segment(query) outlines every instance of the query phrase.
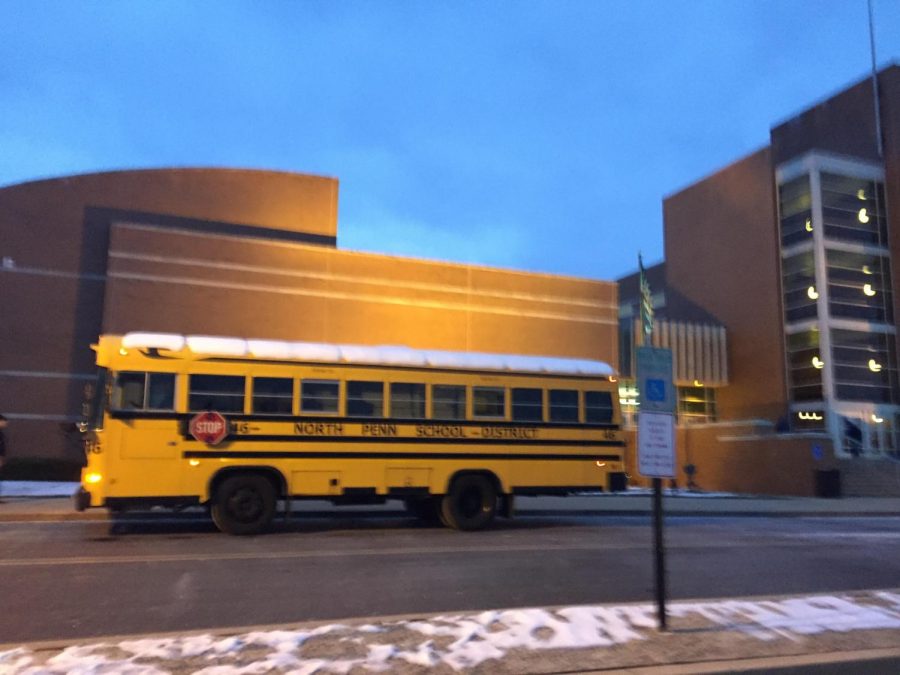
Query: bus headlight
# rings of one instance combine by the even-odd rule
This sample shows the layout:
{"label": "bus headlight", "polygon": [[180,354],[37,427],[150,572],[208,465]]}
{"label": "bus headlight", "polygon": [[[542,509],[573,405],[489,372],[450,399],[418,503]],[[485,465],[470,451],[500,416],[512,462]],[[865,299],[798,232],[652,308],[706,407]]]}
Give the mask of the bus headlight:
{"label": "bus headlight", "polygon": [[99,483],[102,479],[102,474],[95,472],[90,472],[85,475],[84,479],[86,483],[90,484],[94,484]]}

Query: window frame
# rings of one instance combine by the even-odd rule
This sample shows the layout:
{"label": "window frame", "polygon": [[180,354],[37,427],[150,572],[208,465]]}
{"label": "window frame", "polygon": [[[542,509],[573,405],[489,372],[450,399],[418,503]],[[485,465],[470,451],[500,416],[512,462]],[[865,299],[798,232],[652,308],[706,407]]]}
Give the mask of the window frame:
{"label": "window frame", "polygon": [[[469,397],[469,387],[464,384],[455,384],[431,383],[429,387],[429,402],[428,419],[444,422],[451,422],[464,421],[469,418],[468,413]],[[461,416],[457,417],[438,417],[435,413],[435,400],[434,391],[435,387],[454,388],[452,389],[462,390],[462,403]],[[454,405],[459,401],[453,401]],[[447,399],[441,399],[442,402]]]}
{"label": "window frame", "polygon": [[[251,374],[248,378],[250,390],[249,394],[250,400],[250,414],[257,415],[269,415],[281,417],[294,416],[294,401],[296,394],[296,378],[292,377],[285,377],[261,375],[257,376]],[[272,380],[287,381],[291,383],[291,389],[289,397],[283,394],[256,394],[256,382],[259,380]],[[264,398],[284,400],[285,399],[289,400],[289,406],[288,411],[284,412],[280,411],[276,412],[258,411],[256,407],[257,398]]]}
{"label": "window frame", "polygon": [[[298,414],[314,416],[320,415],[337,417],[342,415],[342,383],[345,381],[338,379],[314,378],[303,378],[299,378],[300,385],[298,388]],[[335,408],[333,411],[315,410],[304,410],[303,386],[305,383],[326,384],[335,384],[337,387],[337,394],[335,400]],[[323,400],[320,396],[315,400]]]}
{"label": "window frame", "polygon": [[[121,370],[115,371],[112,383],[112,396],[110,396],[110,409],[119,412],[175,412],[177,402],[177,387],[178,377],[177,373],[162,371]],[[115,405],[117,396],[121,397],[121,390],[119,386],[119,379],[123,374],[138,375],[143,375],[143,383],[140,407],[123,407]],[[150,407],[151,380],[153,376],[168,376],[172,378],[171,389],[171,407]]]}
{"label": "window frame", "polygon": [[[507,387],[502,385],[474,385],[471,387],[472,393],[472,419],[487,420],[504,421],[508,419],[507,406],[508,399],[507,392]],[[476,413],[476,399],[478,391],[499,391],[502,397],[501,401],[502,413],[499,415],[480,415]]]}
{"label": "window frame", "polygon": [[[248,398],[247,393],[249,385],[250,376],[243,374],[236,375],[234,374],[210,373],[195,372],[188,375],[187,390],[187,412],[196,413],[211,410],[222,414],[241,415],[247,415],[247,410]],[[223,410],[215,408],[211,408],[199,409],[192,406],[191,398],[195,394],[191,385],[193,377],[217,377],[239,379],[243,380],[243,384],[240,395],[242,403],[241,411],[227,410]],[[233,394],[225,392],[200,392],[200,394],[237,398],[238,394]]]}

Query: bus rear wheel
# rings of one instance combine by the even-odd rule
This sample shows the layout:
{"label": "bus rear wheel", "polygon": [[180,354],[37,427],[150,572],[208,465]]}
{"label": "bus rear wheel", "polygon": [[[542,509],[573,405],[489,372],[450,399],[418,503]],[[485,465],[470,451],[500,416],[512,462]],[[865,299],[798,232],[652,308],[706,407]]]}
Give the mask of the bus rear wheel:
{"label": "bus rear wheel", "polygon": [[211,515],[216,526],[225,533],[236,535],[248,535],[260,533],[269,526],[274,516],[276,507],[276,497],[274,487],[268,479],[261,475],[246,474],[226,477],[216,490],[211,507]]}
{"label": "bus rear wheel", "polygon": [[492,482],[486,477],[482,475],[464,475],[454,481],[448,493],[442,498],[440,515],[442,522],[449,527],[459,530],[476,530],[486,527],[495,517],[497,510],[497,492]]}

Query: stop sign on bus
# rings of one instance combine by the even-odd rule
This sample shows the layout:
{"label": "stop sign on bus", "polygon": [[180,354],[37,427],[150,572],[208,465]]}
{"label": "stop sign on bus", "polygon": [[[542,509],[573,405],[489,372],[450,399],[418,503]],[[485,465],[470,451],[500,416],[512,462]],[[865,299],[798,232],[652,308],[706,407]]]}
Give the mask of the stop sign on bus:
{"label": "stop sign on bus", "polygon": [[218,412],[213,411],[209,411],[195,415],[190,421],[189,426],[189,433],[197,440],[212,445],[216,445],[222,441],[228,434],[228,422],[226,418]]}

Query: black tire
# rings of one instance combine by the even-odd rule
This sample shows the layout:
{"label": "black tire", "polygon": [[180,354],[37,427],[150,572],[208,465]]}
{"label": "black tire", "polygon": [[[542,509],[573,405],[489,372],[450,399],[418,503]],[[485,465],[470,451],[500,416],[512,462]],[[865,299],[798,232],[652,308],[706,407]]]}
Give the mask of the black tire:
{"label": "black tire", "polygon": [[443,497],[441,504],[441,520],[446,526],[459,530],[473,530],[482,529],[492,522],[497,512],[497,492],[491,480],[482,475],[464,475],[454,481],[448,494]]}
{"label": "black tire", "polygon": [[274,517],[276,506],[276,496],[274,487],[266,477],[256,474],[244,474],[226,477],[218,487],[212,500],[211,513],[215,525],[223,532],[234,535],[248,535],[260,533],[269,527]]}
{"label": "black tire", "polygon": [[441,502],[440,498],[432,497],[424,497],[420,498],[409,498],[404,501],[405,508],[409,514],[426,524],[433,525],[440,523],[440,506]]}

